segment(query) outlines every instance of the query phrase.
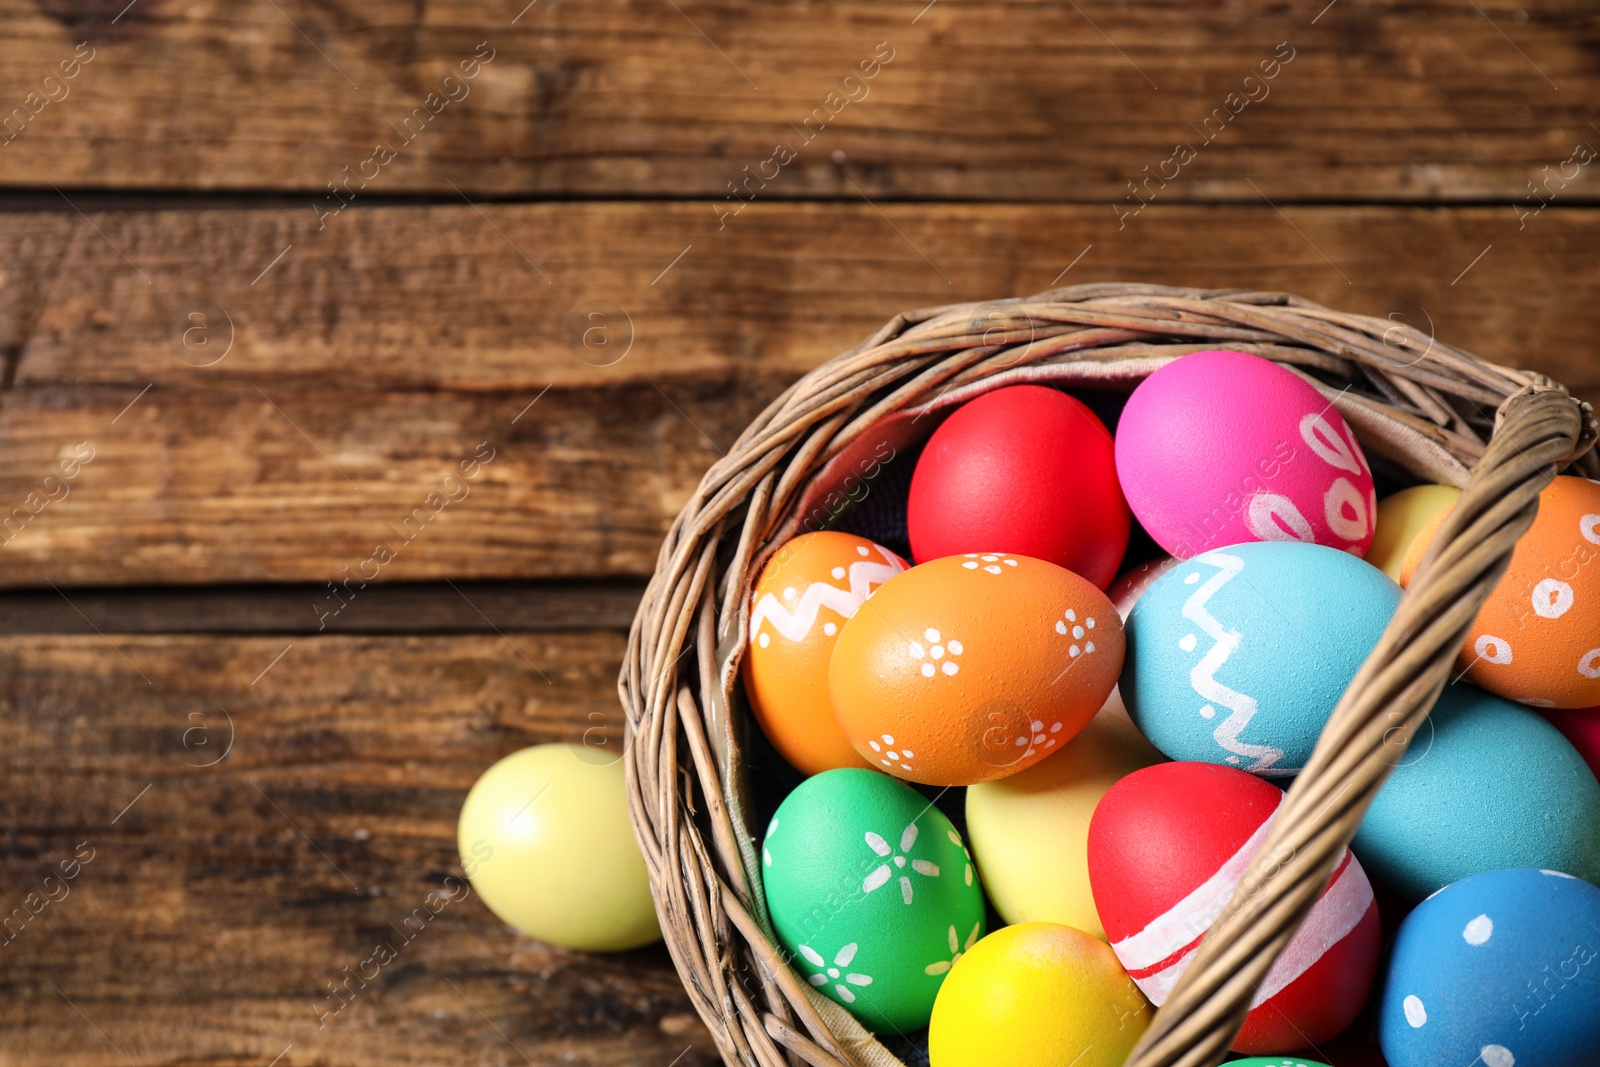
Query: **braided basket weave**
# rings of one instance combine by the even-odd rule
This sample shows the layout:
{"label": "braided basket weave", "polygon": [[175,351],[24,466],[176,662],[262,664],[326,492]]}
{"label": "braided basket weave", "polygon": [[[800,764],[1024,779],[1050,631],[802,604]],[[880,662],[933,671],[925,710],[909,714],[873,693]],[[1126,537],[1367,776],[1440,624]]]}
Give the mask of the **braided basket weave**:
{"label": "braided basket weave", "polygon": [[712,468],[673,525],[632,628],[619,688],[629,723],[628,796],[667,945],[727,1064],[885,1067],[901,1063],[837,1005],[817,994],[784,961],[766,916],[740,751],[750,722],[736,691],[753,580],[769,556],[793,535],[822,526],[872,455],[924,438],[939,420],[917,421],[996,387],[1028,381],[1123,392],[1175,356],[1218,346],[1255,353],[1306,375],[1345,417],[1373,463],[1408,480],[1464,487],[1388,628],[1336,708],[1254,863],[1130,1059],[1129,1067],[1209,1067],[1220,1062],[1242,1023],[1253,992],[1307,914],[1370,803],[1444,685],[1472,620],[1535,516],[1539,491],[1563,468],[1596,477],[1594,412],[1542,375],[1494,366],[1390,320],[1340,313],[1286,294],[1114,284],[1073,287],[1026,298],[901,313],[861,345],[809,373],[768,406]]}

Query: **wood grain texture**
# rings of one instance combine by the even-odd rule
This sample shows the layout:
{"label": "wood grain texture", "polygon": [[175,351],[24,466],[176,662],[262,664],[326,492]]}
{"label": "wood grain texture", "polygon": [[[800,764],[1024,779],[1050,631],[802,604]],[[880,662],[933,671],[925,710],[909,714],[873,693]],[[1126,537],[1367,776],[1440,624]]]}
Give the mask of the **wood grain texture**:
{"label": "wood grain texture", "polygon": [[[0,585],[19,587],[336,581],[364,574],[376,582],[648,575],[667,525],[711,461],[785,384],[909,307],[1037,292],[1053,284],[1119,279],[1233,288],[1272,282],[1341,309],[1397,317],[1497,362],[1541,368],[1591,397],[1600,395],[1600,308],[1587,296],[1600,281],[1600,211],[1552,208],[1522,226],[1510,208],[1150,207],[1129,220],[1089,206],[754,204],[720,231],[711,205],[658,203],[350,210],[320,234],[300,215],[279,210],[0,215],[0,350],[8,354],[9,388],[0,391],[0,516],[44,502],[2,535]],[[180,343],[191,308],[231,317],[232,348],[224,325]],[[63,488],[51,479],[84,441],[94,455]],[[609,343],[584,347],[581,331],[598,323]],[[368,563],[380,543],[395,553],[388,563]],[[459,465],[485,459],[463,483]]]}
{"label": "wood grain texture", "polygon": [[[605,957],[567,952],[514,933],[444,878],[458,871],[454,822],[467,787],[496,758],[530,743],[588,740],[599,759],[621,723],[613,688],[623,637],[613,632],[509,633],[506,637],[296,638],[290,651],[258,678],[287,642],[267,637],[9,636],[0,641],[0,746],[4,754],[0,903],[9,915],[34,892],[58,898],[4,931],[0,991],[9,1007],[0,1054],[9,1063],[265,1065],[282,1052],[279,1067],[313,1064],[571,1063],[585,1067],[707,1067],[718,1062],[661,947]],[[328,989],[387,939],[398,957],[336,1015]],[[434,890],[457,896],[406,942],[393,928]],[[67,882],[43,880],[82,845],[90,859]]]}
{"label": "wood grain texture", "polygon": [[[1186,141],[1199,155],[1163,195],[1168,200],[1413,200],[1519,198],[1544,167],[1565,160],[1578,140],[1599,146],[1593,101],[1600,97],[1600,15],[1580,0],[1446,5],[1254,0],[1229,5],[862,0],[772,5],[749,0],[671,4],[477,1],[438,6],[396,0],[227,4],[212,0],[97,0],[6,0],[0,7],[0,108],[24,107],[0,179],[11,186],[301,191],[310,205],[385,144],[396,157],[368,167],[368,195],[723,196],[749,172],[773,175],[761,198],[1115,200]],[[483,41],[496,58],[453,91],[442,80]],[[80,41],[94,54],[70,82],[43,83]],[[1294,58],[1263,88],[1243,81],[1283,45]],[[403,123],[435,93],[461,91],[408,136]],[[869,82],[843,83],[882,43],[893,58]],[[1593,200],[1597,189],[1590,177],[1562,195]],[[781,143],[796,157],[763,167]]]}
{"label": "wood grain texture", "polygon": [[[584,741],[608,756],[622,733],[614,682],[626,625],[665,531],[706,467],[785,385],[904,309],[1110,279],[1285,290],[1430,330],[1491,360],[1540,368],[1600,400],[1597,167],[1571,164],[1577,144],[1600,147],[1600,14],[1583,0],[1449,5],[1313,0],[1127,4],[1119,0],[818,0],[806,3],[471,0],[433,5],[395,0],[0,0],[0,366],[0,918],[23,903],[80,843],[94,851],[66,896],[0,936],[0,1063],[86,1067],[491,1064],[704,1067],[720,1062],[663,948],[585,957],[515,935],[473,898],[450,904],[346,1010],[325,1019],[329,989],[455,870],[454,822],[467,787],[496,757],[538,741]],[[473,54],[491,55],[455,102],[433,97]]]}

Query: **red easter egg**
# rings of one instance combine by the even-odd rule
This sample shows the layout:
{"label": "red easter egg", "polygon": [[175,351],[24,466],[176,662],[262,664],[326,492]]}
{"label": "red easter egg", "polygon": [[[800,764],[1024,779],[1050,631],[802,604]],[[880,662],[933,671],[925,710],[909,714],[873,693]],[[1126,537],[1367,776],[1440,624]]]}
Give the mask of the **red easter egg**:
{"label": "red easter egg", "polygon": [[961,406],[932,434],[914,470],[907,506],[908,537],[916,562],[972,552],[1009,553],[1042,559],[1075,572],[1104,591],[1115,576],[1128,542],[1132,518],[1118,483],[1112,435],[1088,407],[1056,389],[1032,384],[995,389]]}
{"label": "red easter egg", "polygon": [[[1087,855],[1091,888],[1102,924],[1117,956],[1151,1002],[1160,1007],[1191,960],[1208,926],[1231,896],[1264,841],[1284,796],[1275,786],[1236,768],[1196,762],[1158,764],[1129,774],[1104,795],[1091,818]],[[1233,1050],[1250,1054],[1283,1053],[1322,1043],[1342,1031],[1357,1017],[1373,984],[1380,952],[1380,923],[1371,884],[1355,857],[1345,849],[1331,883],[1261,984]]]}

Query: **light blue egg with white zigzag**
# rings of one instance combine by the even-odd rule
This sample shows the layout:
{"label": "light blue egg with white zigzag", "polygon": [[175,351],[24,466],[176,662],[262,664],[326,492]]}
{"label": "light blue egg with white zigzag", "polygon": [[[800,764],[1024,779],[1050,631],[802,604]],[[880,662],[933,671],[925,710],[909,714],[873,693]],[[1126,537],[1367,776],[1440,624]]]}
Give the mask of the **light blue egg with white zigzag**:
{"label": "light blue egg with white zigzag", "polygon": [[1202,553],[1169,569],[1137,600],[1126,625],[1128,649],[1120,688],[1135,724],[1158,749],[1173,759],[1225,764],[1268,778],[1292,777],[1304,766],[1327,719],[1395,612],[1401,589],[1382,572],[1354,555],[1324,546],[1298,542],[1250,542]]}

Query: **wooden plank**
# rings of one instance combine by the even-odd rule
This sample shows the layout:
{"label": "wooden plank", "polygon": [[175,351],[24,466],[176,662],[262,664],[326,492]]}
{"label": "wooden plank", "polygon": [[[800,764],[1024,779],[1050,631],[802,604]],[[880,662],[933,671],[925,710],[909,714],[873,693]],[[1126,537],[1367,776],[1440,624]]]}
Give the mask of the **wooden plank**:
{"label": "wooden plank", "polygon": [[[532,576],[637,576],[649,572],[664,530],[716,453],[704,431],[728,443],[779,384],[769,375],[747,396],[732,382],[667,383],[668,395],[649,386],[553,393],[517,426],[510,419],[536,395],[416,392],[371,394],[275,390],[269,398],[246,392],[151,393],[125,415],[117,416],[138,390],[18,389],[0,414],[20,448],[4,488],[25,509],[72,440],[93,440],[94,457],[69,484],[69,495],[23,519],[0,562],[17,585],[191,583],[220,580],[338,582],[321,600],[326,612],[367,611],[358,599],[363,578],[381,581]],[[486,444],[474,479],[463,478],[458,464],[475,462]],[[695,412],[693,424],[670,404]]]}
{"label": "wooden plank", "polygon": [[[899,309],[1028,293],[1060,283],[1121,280],[1285,289],[1349,310],[1394,316],[1495,361],[1540,368],[1592,398],[1600,397],[1600,307],[1587,296],[1600,281],[1600,211],[1554,208],[1521,223],[1509,207],[1442,209],[1153,205],[1128,220],[1090,206],[753,204],[719,231],[713,204],[689,202],[351,210],[320,234],[301,215],[283,210],[0,215],[0,342],[11,387],[0,391],[0,514],[14,514],[85,441],[94,455],[0,550],[0,586],[335,582],[358,572],[381,582],[649,575],[666,527],[707,466],[785,383],[866,335]],[[181,341],[197,308],[211,317],[209,331]],[[582,329],[598,322],[610,345],[584,348]],[[379,543],[396,558],[372,564]]]}
{"label": "wooden plank", "polygon": [[152,382],[157,393],[239,391],[261,404],[281,391],[503,394],[507,422],[548,384],[558,391],[801,373],[908,307],[1034,293],[1052,286],[1113,279],[1283,289],[1375,316],[1392,313],[1499,362],[1537,362],[1577,386],[1600,385],[1600,371],[1587,356],[1600,316],[1579,293],[1595,266],[1585,252],[1600,222],[1600,211],[1554,207],[1523,221],[1511,206],[1470,208],[1189,206],[1154,204],[1124,218],[1084,206],[755,204],[720,226],[715,203],[685,202],[353,209],[324,229],[288,210],[0,214],[0,348],[15,357],[14,386],[106,386],[112,416]]}
{"label": "wooden plank", "polygon": [[[512,634],[413,638],[302,637],[274,664],[286,641],[269,637],[9,636],[0,641],[0,744],[6,831],[0,851],[0,902],[8,915],[34,892],[57,898],[6,930],[0,992],[9,1006],[0,1055],[8,1064],[184,1064],[278,1066],[557,1062],[710,1066],[719,1062],[662,947],[608,956],[567,952],[514,933],[444,879],[459,870],[454,821],[467,787],[494,759],[529,743],[602,737],[621,720],[613,685],[623,639],[615,633]],[[340,1012],[327,991],[387,938],[397,957]],[[435,891],[455,897],[406,942],[391,927]],[[72,879],[43,880],[76,854],[83,862]]]}
{"label": "wooden plank", "polygon": [[[1254,0],[1228,5],[1018,2],[1009,4],[848,0],[779,6],[746,0],[659,5],[613,0],[578,5],[477,0],[436,8],[400,0],[354,5],[291,0],[266,5],[160,0],[137,3],[4,0],[0,104],[14,118],[0,182],[42,188],[298,190],[306,216],[350,172],[360,198],[415,193],[554,196],[665,195],[722,198],[751,172],[760,199],[796,197],[1120,201],[1148,166],[1153,173],[1185,142],[1197,156],[1161,194],[1165,200],[1521,199],[1546,165],[1557,168],[1579,141],[1600,145],[1581,102],[1600,98],[1600,14],[1581,0],[1460,5]],[[495,57],[470,80],[443,80],[478,52]],[[1593,177],[1562,190],[1566,199],[1595,198]],[[60,79],[60,63],[77,63],[72,80]]]}

